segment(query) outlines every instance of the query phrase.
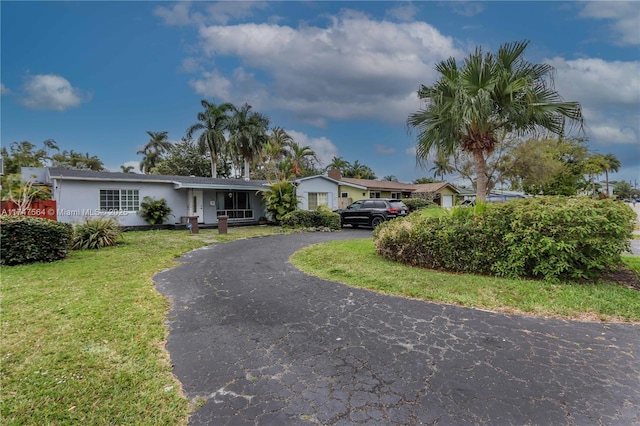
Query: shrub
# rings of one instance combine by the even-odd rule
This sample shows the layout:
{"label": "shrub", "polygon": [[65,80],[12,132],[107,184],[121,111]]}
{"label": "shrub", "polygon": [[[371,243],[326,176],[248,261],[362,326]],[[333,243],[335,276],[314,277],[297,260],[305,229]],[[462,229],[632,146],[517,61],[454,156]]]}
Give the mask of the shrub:
{"label": "shrub", "polygon": [[335,230],[340,229],[341,226],[340,215],[331,211],[325,206],[320,206],[317,210],[313,211],[297,210],[290,212],[283,217],[280,224],[285,227],[296,228],[310,228],[325,227]]}
{"label": "shrub", "polygon": [[49,262],[65,258],[72,242],[73,230],[71,225],[46,219],[22,216],[11,216],[1,215],[0,220],[0,244],[2,248],[2,255],[0,259],[0,264],[13,265],[36,262]]}
{"label": "shrub", "polygon": [[140,211],[137,213],[141,216],[151,225],[161,224],[165,222],[171,214],[172,211],[163,197],[160,201],[146,195],[140,205]]}
{"label": "shrub", "polygon": [[298,202],[295,192],[295,187],[291,182],[284,180],[269,184],[269,189],[262,191],[266,202],[266,209],[276,223],[280,224],[285,215],[296,210]]}
{"label": "shrub", "polygon": [[117,245],[117,241],[121,234],[121,229],[118,222],[115,218],[100,217],[98,218],[86,219],[84,223],[76,225],[74,231],[73,249],[77,250],[94,249]]}
{"label": "shrub", "polygon": [[440,218],[431,218],[412,214],[406,218],[387,222],[374,231],[376,251],[383,257],[416,266],[468,273],[491,274],[502,276],[540,277],[552,281],[564,279],[596,278],[602,271],[620,264],[622,252],[629,249],[629,241],[633,228],[634,213],[628,206],[608,200],[593,200],[585,198],[541,197],[511,201],[507,203],[479,205],[474,208],[459,208]]}
{"label": "shrub", "polygon": [[438,207],[438,205],[432,201],[420,198],[405,198],[402,200],[411,212],[426,208]]}

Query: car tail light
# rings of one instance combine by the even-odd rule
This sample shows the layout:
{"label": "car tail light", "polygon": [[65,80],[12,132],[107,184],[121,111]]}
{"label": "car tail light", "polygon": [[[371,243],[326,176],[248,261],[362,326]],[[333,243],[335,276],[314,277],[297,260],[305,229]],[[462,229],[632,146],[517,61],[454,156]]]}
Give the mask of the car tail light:
{"label": "car tail light", "polygon": [[399,211],[399,209],[397,208],[389,208],[388,211],[388,213],[397,214]]}

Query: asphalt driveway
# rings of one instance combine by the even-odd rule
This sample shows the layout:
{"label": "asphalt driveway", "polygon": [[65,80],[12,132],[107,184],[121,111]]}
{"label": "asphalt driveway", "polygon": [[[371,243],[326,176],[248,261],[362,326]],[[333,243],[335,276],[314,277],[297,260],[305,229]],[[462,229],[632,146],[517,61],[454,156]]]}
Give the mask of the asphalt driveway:
{"label": "asphalt driveway", "polygon": [[167,320],[170,331],[167,344],[177,378],[182,382],[187,396],[200,404],[190,421],[192,425],[298,425],[321,424],[413,425],[426,424],[451,425],[640,425],[640,325],[585,323],[507,315],[387,296],[349,287],[305,275],[287,262],[290,255],[305,245],[335,239],[370,237],[371,230],[345,230],[337,233],[316,233],[262,237],[212,246],[192,252],[180,259],[181,265],[154,277],[159,290],[170,297],[173,305]]}

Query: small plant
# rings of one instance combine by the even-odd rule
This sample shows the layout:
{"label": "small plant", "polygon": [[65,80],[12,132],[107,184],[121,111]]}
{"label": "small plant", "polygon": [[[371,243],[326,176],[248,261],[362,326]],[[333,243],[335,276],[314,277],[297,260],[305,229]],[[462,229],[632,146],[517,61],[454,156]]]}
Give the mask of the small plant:
{"label": "small plant", "polygon": [[137,213],[141,216],[151,225],[162,224],[167,220],[169,216],[173,216],[171,213],[172,211],[164,198],[159,200],[146,196],[140,204],[141,210]]}
{"label": "small plant", "polygon": [[76,225],[74,230],[75,232],[72,248],[75,250],[98,249],[104,247],[113,246],[117,245],[117,241],[121,235],[121,229],[118,222],[115,218],[110,218],[102,217],[100,218],[86,219],[84,223]]}
{"label": "small plant", "polygon": [[286,214],[296,210],[298,202],[295,192],[295,187],[291,182],[284,180],[269,184],[269,189],[262,191],[266,202],[266,209],[277,224],[280,224]]}
{"label": "small plant", "polygon": [[2,248],[2,255],[0,259],[0,264],[13,265],[37,262],[49,262],[65,258],[68,252],[73,236],[73,231],[71,225],[46,219],[31,217],[1,215],[0,220],[0,244]]}

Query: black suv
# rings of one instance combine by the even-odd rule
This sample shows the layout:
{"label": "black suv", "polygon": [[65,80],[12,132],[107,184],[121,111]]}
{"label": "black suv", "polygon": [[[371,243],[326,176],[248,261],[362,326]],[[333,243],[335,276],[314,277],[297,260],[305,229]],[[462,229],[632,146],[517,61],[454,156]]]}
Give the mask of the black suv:
{"label": "black suv", "polygon": [[336,210],[341,216],[341,225],[350,224],[354,229],[361,225],[375,227],[387,220],[408,215],[409,208],[400,200],[396,199],[387,199],[377,198],[375,199],[367,199],[359,200],[349,205],[346,209]]}

